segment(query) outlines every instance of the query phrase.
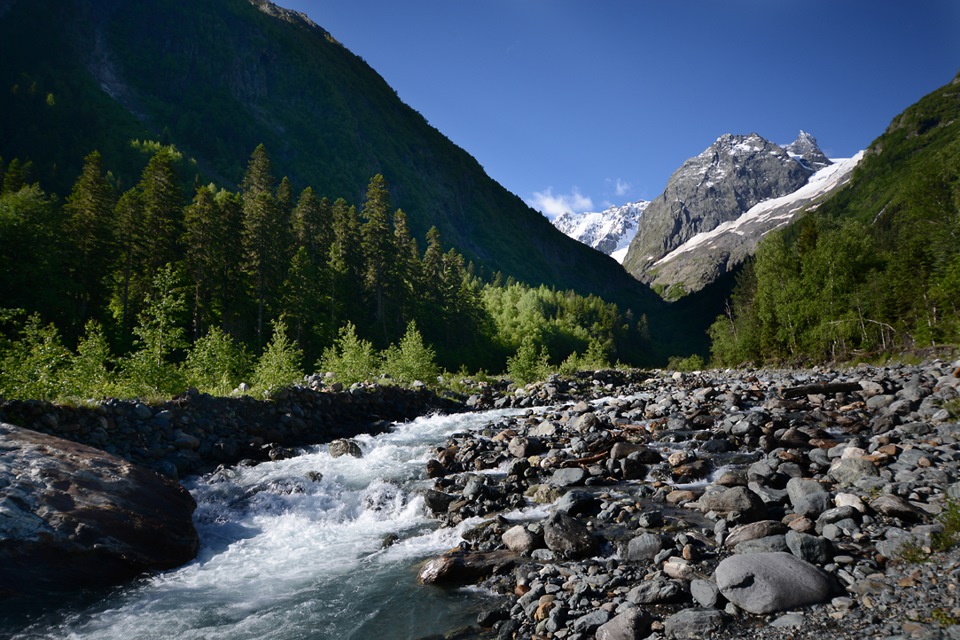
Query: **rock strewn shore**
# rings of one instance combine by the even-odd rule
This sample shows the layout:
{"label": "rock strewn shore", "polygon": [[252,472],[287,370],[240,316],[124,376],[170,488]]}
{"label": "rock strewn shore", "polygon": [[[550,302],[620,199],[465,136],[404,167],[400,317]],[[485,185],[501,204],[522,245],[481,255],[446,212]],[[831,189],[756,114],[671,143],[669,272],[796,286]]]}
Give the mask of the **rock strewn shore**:
{"label": "rock strewn shore", "polygon": [[[480,433],[456,435],[426,466],[436,485],[424,495],[428,506],[444,524],[453,525],[475,515],[486,519],[466,533],[462,547],[425,564],[420,580],[437,584],[477,582],[505,596],[505,604],[482,614],[477,622],[487,636],[569,640],[658,638],[960,638],[960,552],[928,552],[944,529],[942,519],[960,496],[959,364],[936,361],[921,366],[863,367],[846,370],[675,373],[608,386],[599,379],[588,396],[613,396],[589,402],[577,401],[503,421]],[[515,399],[492,399],[501,406],[564,397],[562,379],[532,386]],[[514,510],[532,503],[543,504],[548,516],[525,516]]]}

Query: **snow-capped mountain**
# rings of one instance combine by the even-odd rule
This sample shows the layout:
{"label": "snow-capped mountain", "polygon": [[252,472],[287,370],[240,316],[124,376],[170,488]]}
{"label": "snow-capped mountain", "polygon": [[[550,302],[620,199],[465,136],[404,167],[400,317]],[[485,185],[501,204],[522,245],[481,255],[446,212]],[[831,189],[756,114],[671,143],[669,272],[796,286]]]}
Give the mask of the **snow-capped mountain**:
{"label": "snow-capped mountain", "polygon": [[622,262],[628,247],[636,233],[639,219],[650,202],[642,200],[632,203],[611,207],[601,212],[577,213],[565,213],[558,216],[553,220],[553,224],[566,235],[615,258],[618,262]]}
{"label": "snow-capped mountain", "polygon": [[[725,134],[698,156],[688,159],[670,178],[662,195],[652,201],[646,210],[623,262],[624,268],[641,281],[653,285],[669,299],[700,289],[740,262],[755,249],[759,236],[769,230],[771,221],[788,219],[817,196],[802,198],[794,210],[788,202],[783,210],[775,206],[778,213],[756,217],[756,225],[745,221],[735,235],[744,242],[718,242],[708,250],[705,245],[693,244],[689,251],[676,253],[685,257],[665,259],[694,238],[703,236],[720,227],[728,228],[758,205],[794,194],[806,185],[812,176],[831,167],[832,163],[820,149],[812,135],[802,131],[793,143],[781,146],[771,142],[754,133],[743,135]],[[710,257],[698,255],[702,248],[704,252],[713,252]]]}
{"label": "snow-capped mountain", "polygon": [[[763,201],[792,193],[805,184],[814,171],[810,166],[816,160],[800,161],[813,151],[806,148],[806,154],[796,157],[782,147],[767,140],[755,133],[745,135],[725,134],[699,155],[689,159],[670,177],[663,193],[649,205],[623,263],[628,272],[648,285],[653,279],[652,271],[654,263],[698,233],[709,231],[724,222],[735,220],[751,207]],[[808,145],[801,138],[796,144],[799,149]]]}
{"label": "snow-capped mountain", "polygon": [[[771,231],[787,224],[803,212],[814,209],[823,198],[848,182],[855,168],[865,154],[861,151],[851,159],[837,160],[813,174],[805,185],[788,195],[763,201],[734,220],[722,223],[709,231],[700,232],[666,255],[654,262],[650,271],[652,285],[664,291],[668,298],[700,290],[753,254],[761,238]],[[672,291],[673,286],[682,288]]]}

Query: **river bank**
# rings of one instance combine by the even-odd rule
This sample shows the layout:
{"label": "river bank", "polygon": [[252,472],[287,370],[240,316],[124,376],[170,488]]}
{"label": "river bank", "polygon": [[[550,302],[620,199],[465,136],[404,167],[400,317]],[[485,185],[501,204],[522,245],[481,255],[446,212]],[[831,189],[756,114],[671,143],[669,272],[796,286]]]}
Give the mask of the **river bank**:
{"label": "river bank", "polygon": [[250,396],[220,397],[189,391],[167,402],[157,404],[111,399],[101,402],[70,406],[38,401],[7,401],[0,404],[0,422],[5,422],[96,448],[175,479],[211,471],[220,465],[234,465],[243,460],[263,461],[292,455],[294,448],[350,437],[363,433],[383,433],[393,422],[408,420],[435,411],[458,411],[462,405],[439,396],[425,387],[407,388],[397,386],[369,384],[347,389],[303,386],[280,390],[271,400],[257,400]]}
{"label": "river bank", "polygon": [[[840,371],[715,371],[653,375],[629,391],[586,402],[561,403],[542,413],[530,412],[448,440],[425,469],[436,481],[426,503],[450,527],[473,515],[488,519],[465,534],[460,548],[426,563],[420,580],[440,584],[477,583],[505,597],[505,604],[480,615],[477,632],[501,638],[623,639],[648,638],[960,638],[959,555],[951,546],[960,530],[960,445],[958,363],[936,361],[917,366],[861,367]],[[529,501],[547,506],[548,516],[531,519],[504,519],[503,512]]]}

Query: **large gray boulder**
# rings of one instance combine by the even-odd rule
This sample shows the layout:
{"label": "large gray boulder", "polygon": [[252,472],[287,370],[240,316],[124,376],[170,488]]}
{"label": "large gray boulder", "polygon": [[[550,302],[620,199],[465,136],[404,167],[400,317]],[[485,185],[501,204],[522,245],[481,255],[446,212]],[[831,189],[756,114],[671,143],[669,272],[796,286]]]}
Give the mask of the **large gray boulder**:
{"label": "large gray boulder", "polygon": [[837,591],[837,584],[831,576],[813,565],[789,553],[783,552],[732,555],[721,562],[715,572],[715,581],[724,597],[742,609],[754,614],[763,614],[809,606],[829,600]]}
{"label": "large gray boulder", "polygon": [[593,537],[589,529],[577,519],[563,512],[556,512],[544,522],[543,529],[544,541],[548,549],[565,558],[575,559],[589,557],[595,555],[599,549],[598,541]]}
{"label": "large gray boulder", "polygon": [[649,633],[652,621],[650,614],[640,608],[632,608],[621,613],[611,619],[596,630],[595,636],[596,640],[639,640],[646,637]]}
{"label": "large gray boulder", "polygon": [[197,504],[182,486],[147,469],[91,447],[7,424],[0,424],[0,596],[26,594],[49,589],[63,590],[115,584],[147,571],[171,569],[194,559],[200,543],[191,518]]}
{"label": "large gray boulder", "polygon": [[831,507],[833,495],[825,489],[823,485],[813,479],[791,478],[786,485],[786,490],[795,513],[804,516],[816,516]]}

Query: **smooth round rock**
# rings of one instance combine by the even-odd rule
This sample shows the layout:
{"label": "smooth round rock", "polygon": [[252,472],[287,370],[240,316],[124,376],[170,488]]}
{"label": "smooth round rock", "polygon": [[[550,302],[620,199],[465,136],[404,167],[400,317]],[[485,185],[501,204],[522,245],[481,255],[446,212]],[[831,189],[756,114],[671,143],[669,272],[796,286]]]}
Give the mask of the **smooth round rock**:
{"label": "smooth round rock", "polygon": [[721,593],[731,602],[750,613],[763,614],[809,606],[829,600],[835,593],[837,585],[831,576],[813,565],[785,552],[734,555],[725,559],[717,566],[715,579]]}

